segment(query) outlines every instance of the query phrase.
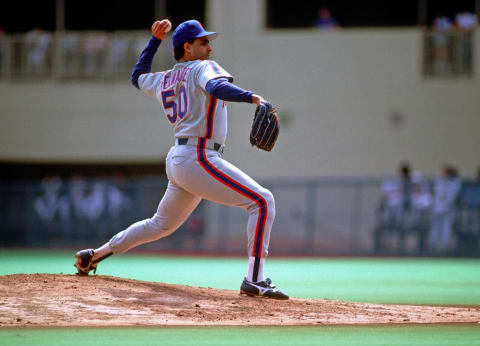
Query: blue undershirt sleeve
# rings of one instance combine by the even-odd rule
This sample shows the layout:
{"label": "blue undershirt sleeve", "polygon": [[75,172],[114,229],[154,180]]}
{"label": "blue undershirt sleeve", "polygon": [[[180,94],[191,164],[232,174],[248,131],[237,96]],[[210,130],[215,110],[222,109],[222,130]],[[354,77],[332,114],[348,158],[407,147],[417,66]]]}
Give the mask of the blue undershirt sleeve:
{"label": "blue undershirt sleeve", "polygon": [[154,56],[157,50],[161,43],[161,40],[157,39],[152,35],[144,50],[142,52],[136,64],[133,69],[131,79],[132,84],[139,89],[138,79],[141,74],[148,73],[150,72],[153,61]]}
{"label": "blue undershirt sleeve", "polygon": [[216,98],[227,101],[238,102],[243,102],[252,103],[252,98],[253,92],[244,90],[231,83],[225,78],[211,79],[206,85],[206,91],[211,95]]}

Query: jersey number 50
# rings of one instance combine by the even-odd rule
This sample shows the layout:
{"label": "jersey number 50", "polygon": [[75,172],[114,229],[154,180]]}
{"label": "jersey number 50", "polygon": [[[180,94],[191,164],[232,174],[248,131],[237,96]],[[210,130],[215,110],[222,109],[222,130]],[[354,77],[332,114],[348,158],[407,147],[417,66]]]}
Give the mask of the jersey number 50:
{"label": "jersey number 50", "polygon": [[177,117],[181,119],[184,117],[187,112],[188,106],[187,94],[184,85],[181,85],[177,96],[173,89],[168,90],[162,92],[162,104],[168,119],[172,124],[175,124],[177,120]]}

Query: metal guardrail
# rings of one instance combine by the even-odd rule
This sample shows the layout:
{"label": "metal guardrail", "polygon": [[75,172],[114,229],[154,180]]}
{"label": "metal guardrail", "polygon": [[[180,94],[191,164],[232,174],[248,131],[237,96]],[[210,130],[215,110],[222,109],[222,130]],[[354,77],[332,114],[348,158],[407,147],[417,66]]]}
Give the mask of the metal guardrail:
{"label": "metal guardrail", "polygon": [[[129,78],[133,67],[150,37],[148,32],[78,32],[60,32],[52,33],[40,31],[26,34],[5,35],[0,38],[0,77],[5,80],[45,79],[64,80],[112,80]],[[160,49],[157,54],[153,65],[154,69],[161,70],[171,66],[174,60],[170,49]]]}
{"label": "metal guardrail", "polygon": [[[76,177],[66,180],[56,177],[28,183],[0,184],[0,219],[2,223],[2,232],[0,236],[0,246],[63,247],[96,246],[106,241],[112,236],[135,222],[152,216],[167,186],[166,178],[155,177],[124,180],[106,179],[93,179],[87,180]],[[276,219],[273,229],[271,245],[273,253],[289,255],[310,254],[363,254],[371,252],[371,234],[380,184],[373,180],[347,180],[337,179],[315,180],[298,180],[278,179],[260,182],[273,191],[276,201]],[[248,215],[243,209],[229,207],[203,201],[191,217],[180,229],[165,239],[142,246],[146,249],[201,251],[211,253],[246,254],[246,226]]]}
{"label": "metal guardrail", "polygon": [[423,72],[425,76],[434,77],[444,77],[467,76],[473,75],[474,69],[473,63],[474,41],[474,31],[463,32],[451,31],[427,31],[424,36],[423,63]]}
{"label": "metal guardrail", "polygon": [[[125,79],[129,77],[133,67],[150,36],[149,32],[145,31],[109,32],[32,32],[26,34],[4,35],[0,37],[0,79],[7,80],[42,79],[67,80],[110,80]],[[423,75],[432,77],[453,76],[469,76],[473,74],[474,32],[459,32],[455,31],[443,32],[429,30],[424,33],[423,44]],[[154,62],[153,70],[165,70],[175,63],[170,49],[159,49]]]}
{"label": "metal guardrail", "polygon": [[[322,178],[318,179],[272,179],[259,182],[271,190],[276,199],[276,217],[271,236],[270,253],[278,255],[429,255],[431,249],[424,247],[430,227],[431,216],[427,210],[406,212],[400,221],[390,222],[381,203],[381,179]],[[0,219],[2,226],[0,237],[0,246],[57,247],[89,247],[101,245],[112,236],[137,221],[152,217],[167,186],[166,178],[159,177],[149,177],[125,179],[101,178],[87,180],[78,176],[65,180],[55,177],[28,183],[0,183]],[[213,254],[241,255],[246,253],[246,225],[248,216],[244,210],[203,201],[182,227],[167,238],[141,246],[144,250],[163,251],[183,251]],[[440,255],[480,255],[480,184],[463,184],[456,207],[456,214],[451,237],[456,247],[451,252]]]}

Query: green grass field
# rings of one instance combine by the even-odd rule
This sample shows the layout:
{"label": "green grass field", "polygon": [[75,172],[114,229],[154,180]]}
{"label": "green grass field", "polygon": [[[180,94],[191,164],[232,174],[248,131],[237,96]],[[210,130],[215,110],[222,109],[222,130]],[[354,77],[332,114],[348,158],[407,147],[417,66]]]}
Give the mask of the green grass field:
{"label": "green grass field", "polygon": [[[462,305],[480,306],[480,259],[423,259],[409,258],[395,259],[373,258],[350,258],[326,259],[322,258],[290,259],[271,258],[267,262],[265,270],[278,286],[294,297],[326,298],[362,302],[413,304]],[[396,326],[235,327],[111,328],[91,328],[23,329],[7,328],[0,329],[0,345],[72,345],[77,340],[90,345],[155,345],[232,345],[259,344],[266,346],[279,345],[480,345],[480,325],[404,325]],[[100,264],[97,273],[140,280],[237,290],[246,271],[246,258],[222,258],[159,256],[128,254],[109,258]],[[57,251],[4,250],[0,251],[0,275],[23,273],[60,273],[71,274],[75,272],[73,252]]]}
{"label": "green grass field", "polygon": [[359,326],[283,327],[204,327],[194,328],[190,327],[128,328],[82,328],[42,329],[0,329],[0,345],[30,345],[34,346],[69,345],[140,345],[213,346],[234,345],[243,346],[247,345],[288,346],[304,345],[365,346],[387,345],[392,346],[409,345],[422,346],[426,345],[445,346],[459,345],[466,346],[480,345],[480,326],[470,325],[448,326],[427,325],[423,326],[402,326]]}

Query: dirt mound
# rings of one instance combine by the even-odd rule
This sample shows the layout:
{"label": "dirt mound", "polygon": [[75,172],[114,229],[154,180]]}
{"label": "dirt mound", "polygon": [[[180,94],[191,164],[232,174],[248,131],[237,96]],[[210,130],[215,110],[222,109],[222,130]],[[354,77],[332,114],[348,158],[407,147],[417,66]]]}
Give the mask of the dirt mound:
{"label": "dirt mound", "polygon": [[480,307],[448,307],[373,304],[326,300],[293,298],[287,301],[276,301],[239,295],[238,291],[183,286],[152,282],[147,282],[100,275],[85,277],[70,275],[38,274],[17,274],[0,277],[0,326],[132,326],[177,325],[296,325],[349,324],[444,323],[477,323],[480,319]]}

